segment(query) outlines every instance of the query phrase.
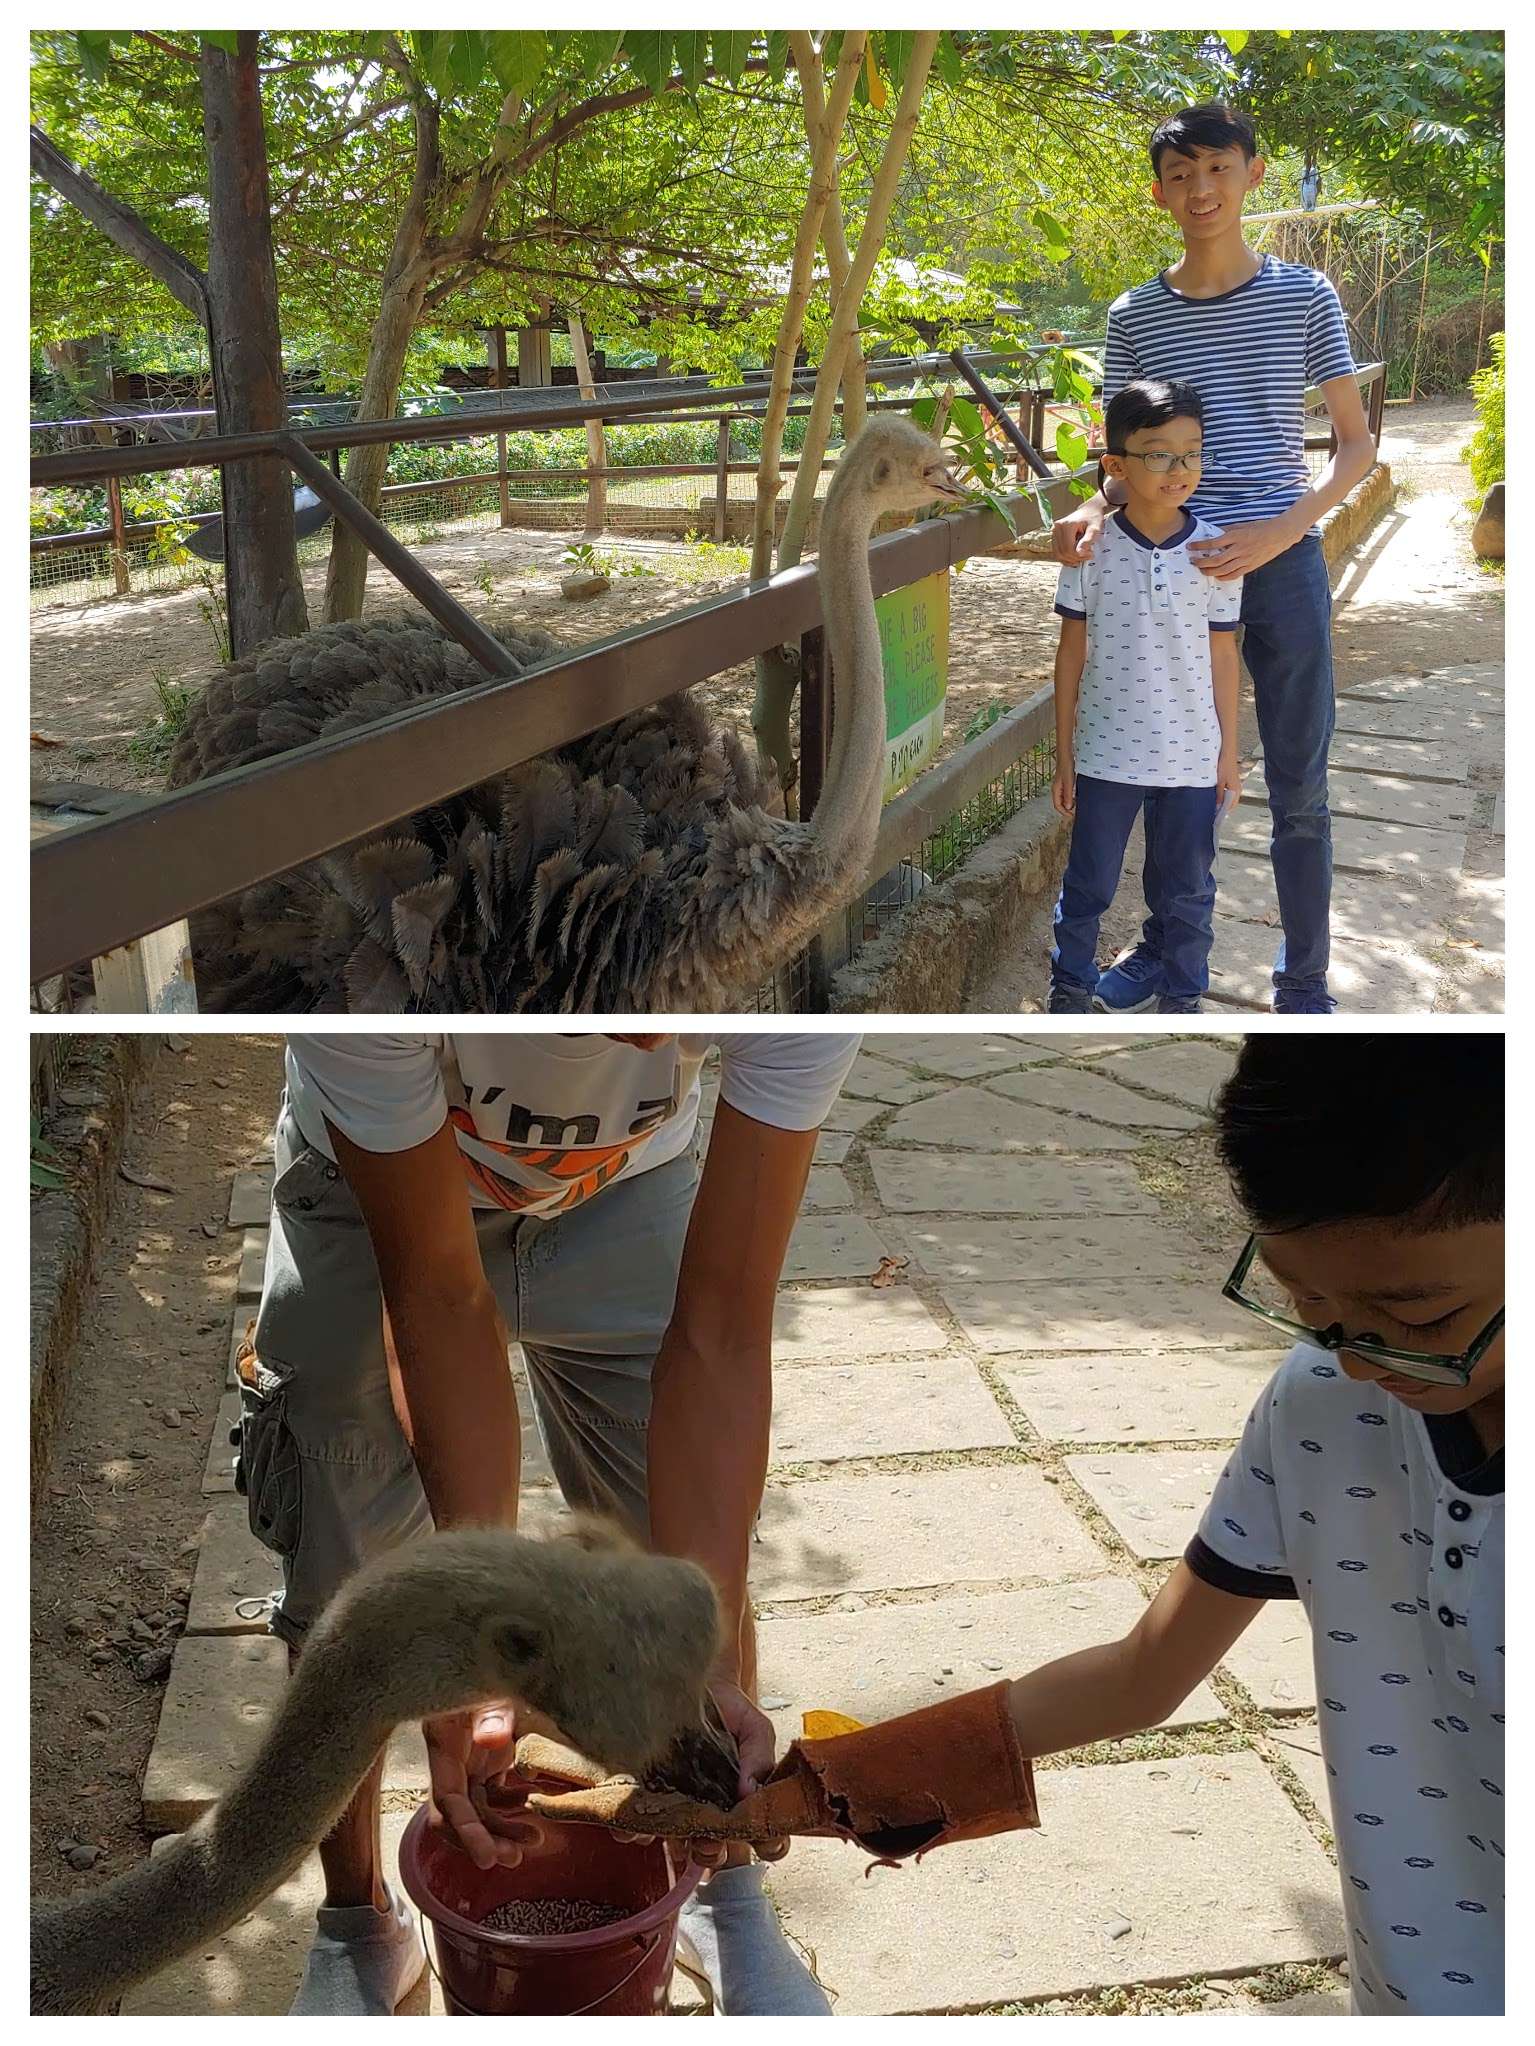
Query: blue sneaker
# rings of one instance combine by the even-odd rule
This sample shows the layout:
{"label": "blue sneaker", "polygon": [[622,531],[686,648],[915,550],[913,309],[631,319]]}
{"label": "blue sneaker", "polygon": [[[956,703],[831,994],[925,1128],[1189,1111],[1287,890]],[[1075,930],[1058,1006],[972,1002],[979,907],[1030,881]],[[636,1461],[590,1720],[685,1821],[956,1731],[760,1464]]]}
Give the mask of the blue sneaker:
{"label": "blue sneaker", "polygon": [[1156,999],[1155,1012],[1161,1014],[1204,1014],[1202,1001],[1196,998],[1179,998],[1163,995]]}
{"label": "blue sneaker", "polygon": [[1332,1014],[1338,1005],[1323,986],[1304,990],[1275,989],[1272,1008],[1274,1014]]}
{"label": "blue sneaker", "polygon": [[1100,975],[1094,998],[1094,1008],[1112,1014],[1127,1014],[1151,1009],[1165,989],[1165,972],[1161,961],[1149,953],[1143,945],[1137,945],[1126,957]]}
{"label": "blue sneaker", "polygon": [[1049,995],[1047,1013],[1054,1014],[1088,1014],[1092,1012],[1093,999],[1087,990],[1077,986],[1062,984],[1052,984]]}

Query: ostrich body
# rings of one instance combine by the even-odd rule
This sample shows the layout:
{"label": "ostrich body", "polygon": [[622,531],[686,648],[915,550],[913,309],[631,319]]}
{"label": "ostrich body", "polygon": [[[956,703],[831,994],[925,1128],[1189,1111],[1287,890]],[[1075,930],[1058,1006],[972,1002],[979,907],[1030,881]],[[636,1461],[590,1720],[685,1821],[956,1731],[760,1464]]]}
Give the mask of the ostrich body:
{"label": "ostrich body", "polygon": [[[775,777],[684,693],[479,785],[395,827],[230,898],[192,921],[200,997],[209,1011],[668,1013],[728,1009],[799,949],[867,873],[880,818],[885,740],[882,662],[868,561],[869,538],[880,515],[963,495],[934,440],[893,414],[870,422],[841,457],[827,495],[818,561],[833,680],[834,732],[822,799],[808,823],[784,819]],[[171,762],[173,787],[379,718],[413,700],[484,684],[478,664],[434,625],[401,621],[334,626],[268,646],[225,669],[196,704]],[[524,665],[550,657],[555,643],[534,635],[503,642]]]}
{"label": "ostrich body", "polygon": [[[101,2010],[137,1983],[229,1928],[287,1878],[334,1823],[394,1726],[511,1696],[618,1771],[641,1771],[705,1745],[705,1686],[718,1646],[718,1605],[706,1574],[688,1562],[644,1555],[619,1536],[591,1529],[576,1541],[535,1542],[498,1530],[441,1534],[361,1570],[341,1591],[318,1623],[254,1760],[225,1797],[162,1853],[75,1901],[35,1908],[32,1919],[32,2011],[55,2013]],[[710,1795],[717,1794],[712,1772],[682,1767]]]}

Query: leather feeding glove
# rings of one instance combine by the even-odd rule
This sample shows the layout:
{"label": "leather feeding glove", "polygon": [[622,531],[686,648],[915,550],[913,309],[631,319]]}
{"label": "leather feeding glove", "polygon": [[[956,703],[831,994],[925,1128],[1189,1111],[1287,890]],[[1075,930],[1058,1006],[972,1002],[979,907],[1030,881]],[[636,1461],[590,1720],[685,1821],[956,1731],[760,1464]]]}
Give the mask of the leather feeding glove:
{"label": "leather feeding glove", "polygon": [[628,1777],[604,1777],[593,1765],[535,1734],[517,1743],[516,1764],[524,1774],[580,1780],[586,1787],[568,1792],[531,1791],[528,1809],[553,1820],[597,1824],[632,1833],[753,1843],[804,1835],[848,1839],[882,1861],[895,1862],[949,1844],[1040,1824],[1031,1767],[1019,1746],[1008,1708],[1008,1683],[1004,1681],[871,1727],[795,1741],[758,1790],[728,1811],[672,1791],[647,1789]]}

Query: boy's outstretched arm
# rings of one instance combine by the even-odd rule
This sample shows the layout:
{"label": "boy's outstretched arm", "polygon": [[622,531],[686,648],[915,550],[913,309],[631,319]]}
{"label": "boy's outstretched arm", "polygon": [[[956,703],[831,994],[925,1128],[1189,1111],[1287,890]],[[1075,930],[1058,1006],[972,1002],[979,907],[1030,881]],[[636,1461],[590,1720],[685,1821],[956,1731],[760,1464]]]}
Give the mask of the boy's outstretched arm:
{"label": "boy's outstretched arm", "polygon": [[1240,798],[1242,782],[1238,750],[1239,698],[1240,666],[1235,632],[1213,629],[1209,635],[1213,696],[1221,737],[1217,782],[1217,806],[1224,804],[1228,796],[1235,800]]}
{"label": "boy's outstretched arm", "polygon": [[1125,1637],[1060,1658],[1014,1681],[1010,1688],[1010,1709],[1022,1752],[1031,1758],[1145,1730],[1165,1719],[1211,1670],[1256,1617],[1262,1601],[1221,1591],[1202,1581],[1180,1560],[1138,1625]]}
{"label": "boy's outstretched arm", "polygon": [[1054,668],[1054,694],[1057,752],[1057,765],[1051,786],[1054,808],[1065,817],[1075,814],[1075,788],[1074,735],[1081,679],[1085,666],[1087,647],[1086,619],[1063,616],[1060,621],[1060,634]]}

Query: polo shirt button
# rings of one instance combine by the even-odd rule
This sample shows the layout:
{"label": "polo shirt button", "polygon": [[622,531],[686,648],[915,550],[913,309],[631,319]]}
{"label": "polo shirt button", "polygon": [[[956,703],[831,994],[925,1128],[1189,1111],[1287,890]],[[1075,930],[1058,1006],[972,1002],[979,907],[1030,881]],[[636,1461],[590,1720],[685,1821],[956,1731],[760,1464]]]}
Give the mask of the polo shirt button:
{"label": "polo shirt button", "polygon": [[1447,1627],[1453,1627],[1455,1623],[1454,1614],[1448,1606],[1443,1605],[1438,1609],[1437,1616],[1441,1623]]}
{"label": "polo shirt button", "polygon": [[1449,1517],[1458,1522],[1463,1522],[1471,1518],[1471,1508],[1465,1500],[1457,1498],[1450,1501],[1447,1510]]}
{"label": "polo shirt button", "polygon": [[1463,1556],[1460,1548],[1452,1546],[1445,1551],[1445,1560],[1448,1566],[1454,1569],[1459,1569],[1463,1563]]}

